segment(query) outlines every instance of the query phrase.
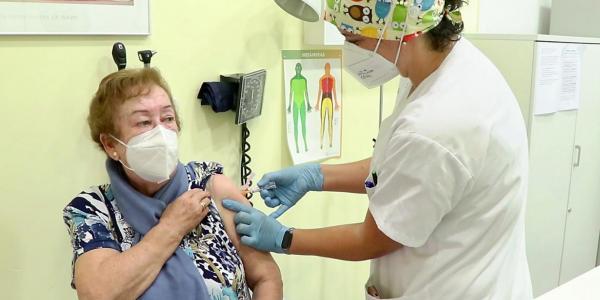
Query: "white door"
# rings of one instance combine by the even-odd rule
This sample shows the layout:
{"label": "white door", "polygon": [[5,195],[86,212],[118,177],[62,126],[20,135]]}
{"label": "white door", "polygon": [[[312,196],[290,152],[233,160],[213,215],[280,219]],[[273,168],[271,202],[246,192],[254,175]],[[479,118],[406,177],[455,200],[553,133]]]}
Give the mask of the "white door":
{"label": "white door", "polygon": [[[527,256],[531,274],[534,296],[540,295],[558,286],[560,279],[561,262],[562,258],[565,226],[571,179],[573,143],[575,138],[577,111],[563,111],[552,114],[531,116],[530,137],[530,161],[529,186],[526,215],[526,236]],[[535,95],[532,95],[531,99],[535,99]]]}
{"label": "white door", "polygon": [[600,230],[600,45],[586,45],[583,53],[581,96],[580,108],[577,114],[577,122],[575,144],[573,155],[574,164],[572,173],[569,203],[566,214],[567,218],[565,230],[565,237],[560,278],[561,284],[595,267],[598,253],[598,242]]}
{"label": "white door", "polygon": [[530,141],[530,160],[529,187],[526,214],[526,236],[527,256],[531,274],[534,295],[538,296],[558,286],[563,246],[566,217],[565,212],[568,206],[571,172],[571,164],[575,125],[577,113],[573,111],[569,111],[542,116],[533,116],[532,121]]}

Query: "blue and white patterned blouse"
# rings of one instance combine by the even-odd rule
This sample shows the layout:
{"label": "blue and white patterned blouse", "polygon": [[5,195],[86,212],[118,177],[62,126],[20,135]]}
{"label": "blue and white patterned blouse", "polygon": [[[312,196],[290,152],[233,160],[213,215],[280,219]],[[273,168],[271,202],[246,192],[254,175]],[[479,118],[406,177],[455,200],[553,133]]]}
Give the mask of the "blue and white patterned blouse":
{"label": "blue and white patterned blouse", "polygon": [[[216,300],[237,299],[241,300],[250,299],[250,293],[246,282],[243,264],[238,253],[227,234],[215,203],[211,202],[208,214],[196,229],[186,235],[179,246],[194,260],[200,276],[203,278],[212,299]],[[63,217],[69,232],[73,249],[72,267],[74,271],[75,260],[85,252],[100,248],[109,248],[123,252],[132,247],[133,242],[138,234],[124,219],[113,196],[110,184],[98,186],[93,186],[77,195],[63,210]],[[213,162],[190,162],[185,167],[191,188],[199,188],[204,189],[211,175],[216,174],[222,174],[223,169],[220,164]],[[231,293],[232,289],[237,294],[237,298]],[[75,288],[74,276],[71,287]]]}

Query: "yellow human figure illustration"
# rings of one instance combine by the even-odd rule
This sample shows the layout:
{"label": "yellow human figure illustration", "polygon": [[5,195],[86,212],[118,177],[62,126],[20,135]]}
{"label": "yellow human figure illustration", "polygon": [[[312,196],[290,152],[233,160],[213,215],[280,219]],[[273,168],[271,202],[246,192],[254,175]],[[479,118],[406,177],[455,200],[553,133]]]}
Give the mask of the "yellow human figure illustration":
{"label": "yellow human figure illustration", "polygon": [[320,78],[317,101],[314,107],[316,110],[320,110],[321,114],[320,146],[323,150],[323,140],[326,123],[324,122],[327,120],[328,129],[329,147],[333,147],[333,124],[334,102],[335,104],[335,111],[338,111],[340,107],[336,93],[335,78],[331,73],[331,67],[330,63],[326,63],[324,68],[326,73]]}

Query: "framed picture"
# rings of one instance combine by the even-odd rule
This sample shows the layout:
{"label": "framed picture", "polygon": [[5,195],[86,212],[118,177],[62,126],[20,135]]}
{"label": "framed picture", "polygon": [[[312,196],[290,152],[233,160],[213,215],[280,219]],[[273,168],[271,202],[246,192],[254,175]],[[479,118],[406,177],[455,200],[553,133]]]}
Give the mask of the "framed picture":
{"label": "framed picture", "polygon": [[150,35],[149,9],[149,0],[0,0],[0,35]]}

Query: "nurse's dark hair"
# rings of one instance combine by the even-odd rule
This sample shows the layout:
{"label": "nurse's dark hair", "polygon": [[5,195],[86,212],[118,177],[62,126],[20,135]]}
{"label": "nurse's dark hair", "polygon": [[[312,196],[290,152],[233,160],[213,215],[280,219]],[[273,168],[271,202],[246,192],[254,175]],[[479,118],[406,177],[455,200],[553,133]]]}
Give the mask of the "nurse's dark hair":
{"label": "nurse's dark hair", "polygon": [[141,69],[124,69],[110,74],[102,79],[94,96],[90,104],[89,110],[89,114],[87,119],[90,130],[91,139],[102,149],[104,149],[100,140],[100,134],[111,134],[119,138],[120,134],[115,124],[116,115],[120,106],[128,100],[141,96],[149,94],[153,86],[157,86],[163,89],[167,94],[171,102],[175,115],[176,124],[180,130],[181,128],[180,120],[168,85],[157,69],[151,68],[143,68]]}
{"label": "nurse's dark hair", "polygon": [[[443,52],[453,42],[458,40],[460,38],[460,34],[464,28],[464,22],[454,23],[445,15],[437,26],[427,32],[425,36],[429,39],[430,45],[433,50]],[[468,4],[468,2],[464,0],[445,0],[445,13],[460,9],[464,4]]]}

